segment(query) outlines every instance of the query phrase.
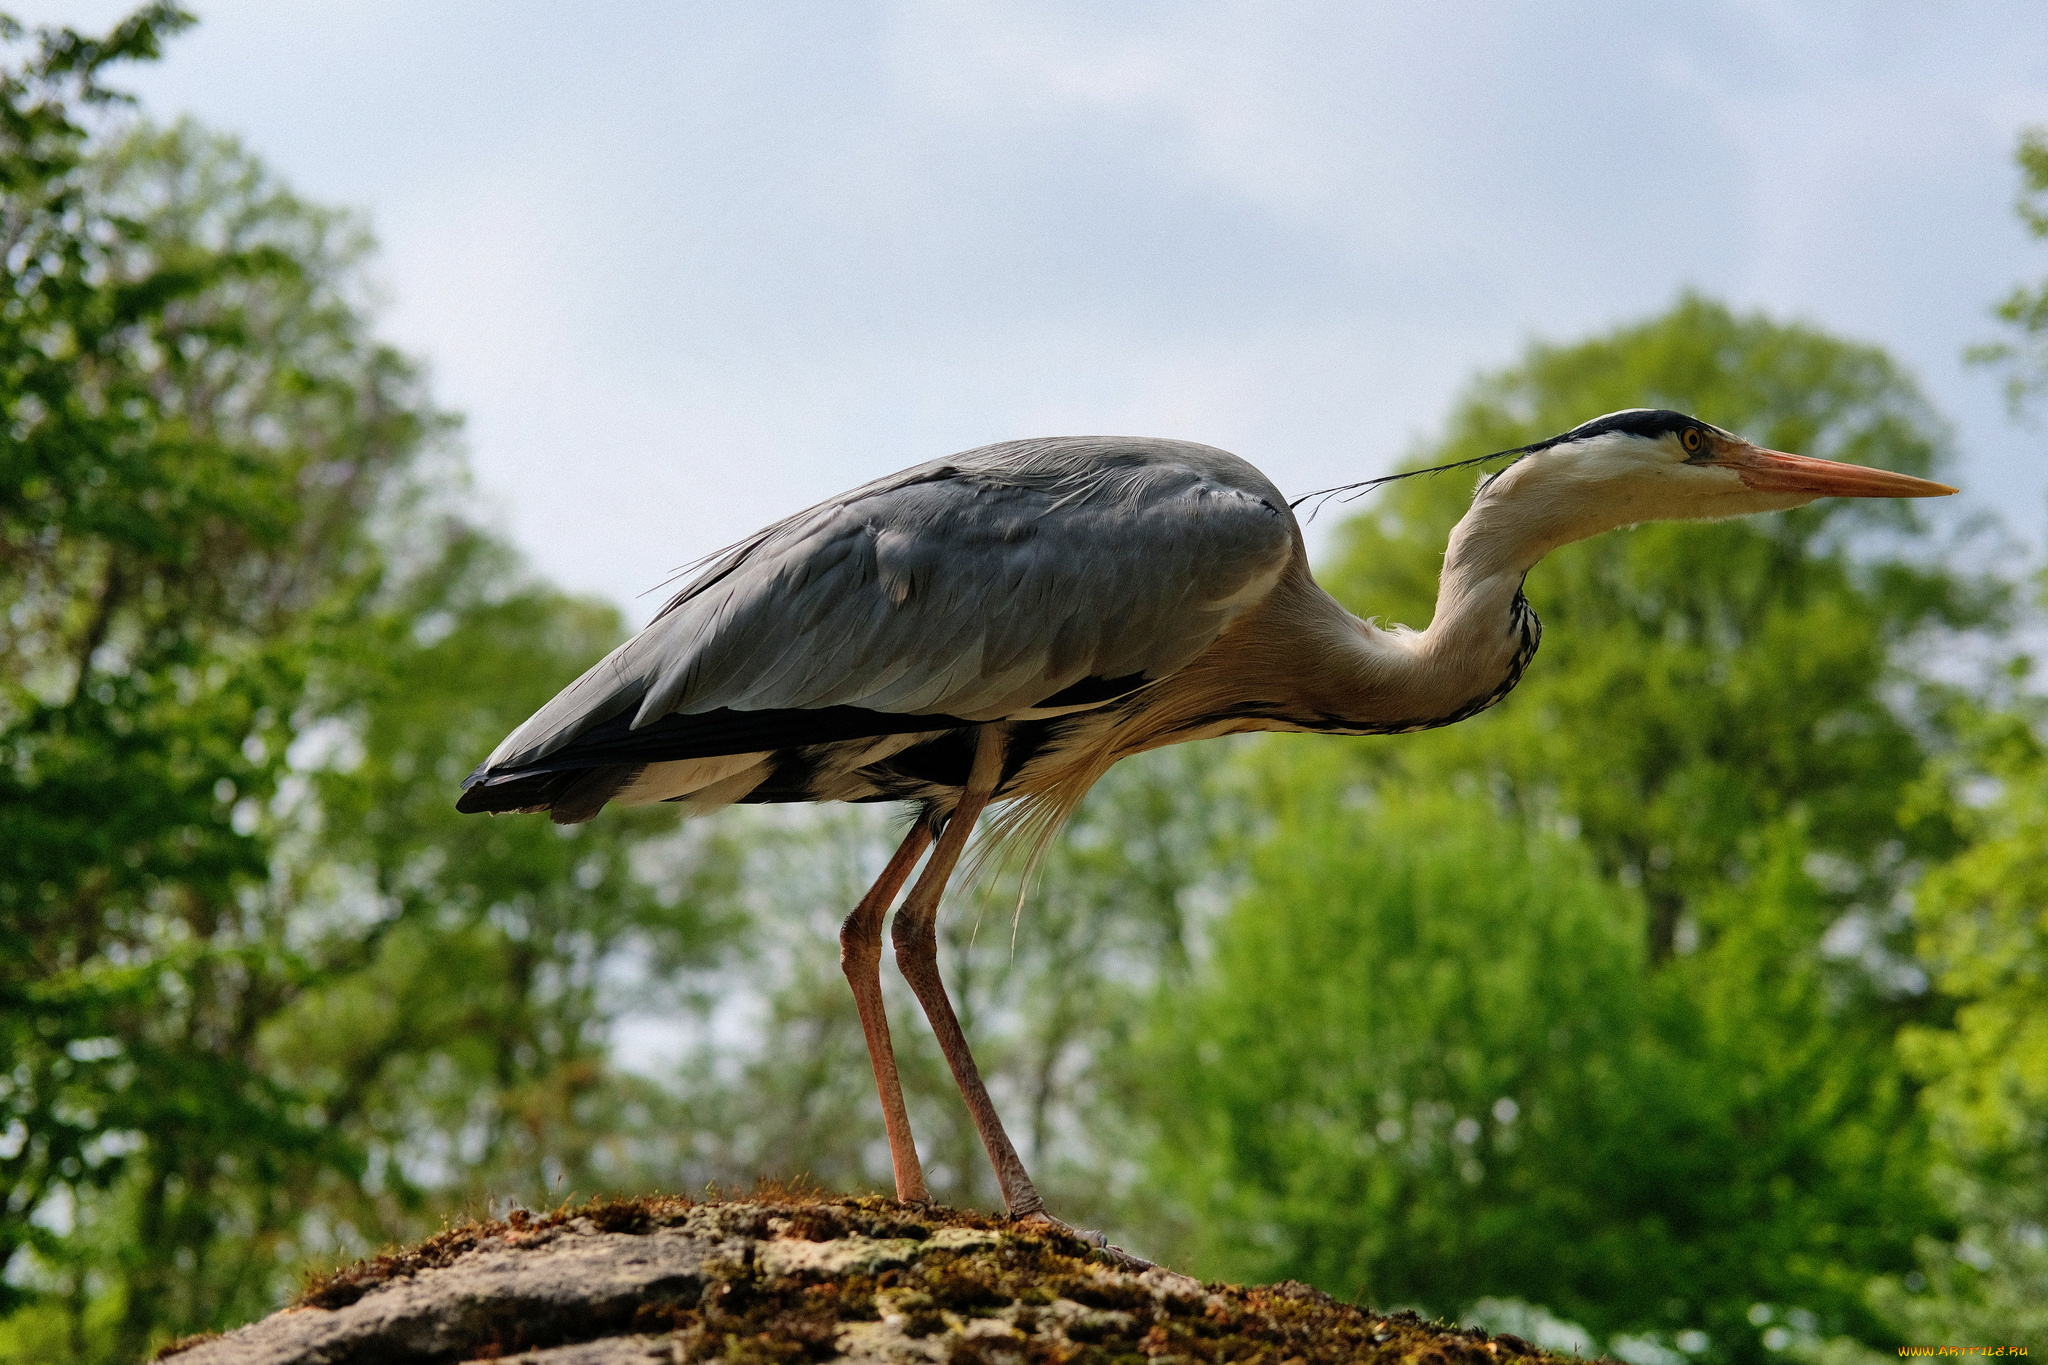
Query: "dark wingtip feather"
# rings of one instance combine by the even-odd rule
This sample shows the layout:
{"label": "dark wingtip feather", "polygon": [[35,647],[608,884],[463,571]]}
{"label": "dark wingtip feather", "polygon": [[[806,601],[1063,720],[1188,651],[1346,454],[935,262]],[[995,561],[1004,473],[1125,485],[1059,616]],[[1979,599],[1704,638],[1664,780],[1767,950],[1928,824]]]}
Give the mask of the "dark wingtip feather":
{"label": "dark wingtip feather", "polygon": [[595,767],[566,775],[574,778],[552,799],[551,819],[557,824],[580,824],[593,819],[608,801],[636,777],[645,765],[620,764]]}
{"label": "dark wingtip feather", "polygon": [[527,813],[549,809],[558,797],[572,785],[581,774],[581,770],[567,770],[480,780],[474,774],[456,801],[457,812],[467,814]]}

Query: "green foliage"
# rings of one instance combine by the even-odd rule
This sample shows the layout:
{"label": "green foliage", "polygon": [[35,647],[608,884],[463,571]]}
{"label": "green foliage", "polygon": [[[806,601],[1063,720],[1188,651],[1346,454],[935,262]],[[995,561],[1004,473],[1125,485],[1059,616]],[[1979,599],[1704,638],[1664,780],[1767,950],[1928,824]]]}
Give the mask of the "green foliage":
{"label": "green foliage", "polygon": [[1898,1041],[1907,1065],[1927,1086],[1925,1097],[1944,1157],[1938,1176],[1963,1225],[1954,1241],[1929,1238],[1921,1245],[1919,1272],[1886,1281],[1879,1302],[1920,1341],[2032,1340],[2048,1331],[2048,1252],[2041,1235],[2048,1222],[2048,1015],[2041,1003],[2048,988],[2048,754],[2039,737],[2037,708],[2027,706],[1980,720],[1943,777],[1949,785],[1990,797],[1960,804],[1969,846],[1928,875],[1918,892],[1915,919],[1919,953],[1953,1010],[1946,1017],[1904,1028]]}
{"label": "green foliage", "polygon": [[[1546,626],[1540,656],[1508,705],[1468,723],[1371,749],[1372,762],[1410,774],[1470,771],[1507,780],[1509,799],[1526,814],[1553,802],[1575,816],[1609,874],[1639,879],[1650,904],[1652,958],[1669,956],[1694,888],[1717,885],[1758,817],[1806,820],[1812,842],[1878,879],[1901,858],[1878,850],[1904,836],[1906,853],[1949,848],[1938,819],[1904,832],[1892,817],[1921,764],[1918,742],[1884,693],[1895,654],[1924,631],[1984,624],[1998,606],[1990,589],[1902,557],[1852,556],[1850,542],[1872,547],[1888,527],[1912,525],[1907,505],[1826,500],[1795,512],[1716,524],[1659,523],[1565,547],[1532,572],[1527,589]],[[1926,474],[1944,438],[1931,409],[1881,352],[1688,297],[1662,318],[1574,346],[1535,346],[1521,367],[1480,382],[1458,407],[1431,464],[1519,445],[1617,407],[1648,405],[1690,410],[1772,447]],[[1356,611],[1421,624],[1429,615],[1444,536],[1469,502],[1470,484],[1435,476],[1392,485],[1373,510],[1348,523],[1325,586]],[[1875,883],[1858,883],[1838,899],[1876,895]]]}
{"label": "green foliage", "polygon": [[366,1205],[344,1208],[368,1242],[497,1193],[542,1201],[569,1191],[628,1187],[645,1178],[636,1124],[665,1109],[665,1098],[611,1066],[609,1020],[633,999],[613,968],[620,955],[669,966],[697,962],[721,931],[661,856],[674,819],[654,811],[566,829],[529,819],[481,820],[456,814],[450,796],[477,757],[622,636],[617,612],[525,583],[507,550],[470,532],[388,602],[369,633],[316,688],[331,705],[321,729],[307,733],[309,792],[301,845],[281,852],[277,865],[295,880],[294,946],[321,970],[263,1029],[264,1055],[351,1138],[367,1160]]}
{"label": "green foliage", "polygon": [[2027,713],[1993,716],[1974,734],[1963,775],[1995,783],[1990,801],[1962,808],[1970,839],[1967,847],[1929,875],[1919,890],[1916,918],[1919,952],[1936,985],[1959,1005],[1942,1024],[1909,1026],[1899,1040],[1916,1072],[1927,1078],[1956,1148],[1971,1155],[2038,1161],[2048,1150],[2048,1014],[2039,1005],[2048,989],[2048,757]]}
{"label": "green foliage", "polygon": [[1250,888],[1215,932],[1212,957],[1195,990],[1166,997],[1149,1047],[1177,1108],[1150,1174],[1196,1194],[1190,1230],[1204,1272],[1251,1281],[1294,1276],[1379,1303],[1456,1306],[1513,1284],[1560,1303],[1601,1215],[1574,1170],[1612,1155],[1601,1148],[1633,1128],[1634,1027],[1643,1010],[1640,898],[1597,877],[1582,846],[1502,821],[1482,798],[1350,786],[1342,761],[1311,756],[1291,766],[1276,831],[1254,858]]}
{"label": "green foliage", "polygon": [[[6,182],[5,288],[0,296],[0,1016],[10,1065],[0,1260],[33,1246],[81,1305],[92,1207],[123,1208],[132,1234],[100,1239],[95,1269],[122,1282],[115,1335],[125,1351],[141,1346],[154,1317],[212,1317],[214,1287],[176,1275],[176,1252],[211,1240],[211,1229],[244,1215],[260,1227],[278,1215],[270,1194],[232,1211],[218,1185],[232,1172],[280,1187],[288,1172],[343,1161],[334,1140],[287,1092],[251,1064],[250,1031],[294,976],[261,921],[268,845],[262,805],[276,792],[317,617],[344,609],[375,483],[417,446],[421,422],[408,373],[390,356],[332,323],[331,282],[305,269],[306,235],[329,226],[271,187],[251,181],[234,207],[243,213],[242,231],[186,196],[176,219],[163,211],[205,171],[239,155],[188,133],[146,134],[105,158],[90,158],[72,105],[105,102],[96,80],[104,63],[151,55],[184,20],[170,7],[153,7],[103,41],[44,34],[36,52],[0,80]],[[174,140],[185,154],[146,186],[136,174],[152,135]],[[374,406],[400,415],[334,429],[331,415]],[[291,345],[294,330],[323,332],[326,354]]]}
{"label": "green foliage", "polygon": [[447,432],[409,361],[374,339],[360,293],[368,236],[347,216],[302,203],[233,142],[182,125],[81,124],[107,61],[146,56],[185,20],[162,5],[141,11],[104,41],[48,32],[0,78],[0,261],[0,1056],[0,1355],[129,1361],[166,1336],[231,1324],[273,1307],[304,1259],[364,1250],[487,1197],[642,1179],[634,1133],[654,1131],[666,1101],[610,1066],[603,978],[627,948],[682,962],[703,954],[717,931],[655,851],[647,819],[555,837],[527,822],[461,821],[449,805],[455,783],[500,735],[623,633],[616,613],[528,584],[509,554],[450,515],[460,483]]}
{"label": "green foliage", "polygon": [[[1884,1339],[1865,1294],[1872,1277],[1911,1265],[1914,1237],[1944,1225],[1928,1181],[1929,1137],[1891,1043],[1900,1022],[1927,1014],[1901,900],[1917,869],[1961,843],[1940,802],[1903,817],[1948,696],[1903,667],[1916,643],[1997,620],[1999,592],[1888,550],[1905,512],[1837,503],[1738,523],[1654,525],[1565,548],[1531,573],[1527,592],[1546,622],[1543,650],[1515,695],[1461,726],[1392,741],[1274,741],[1261,756],[1276,823],[1253,893],[1234,908],[1190,1013],[1163,1003],[1158,1028],[1180,1048],[1153,1095],[1164,1185],[1193,1213],[1231,1212],[1250,1242],[1208,1249],[1235,1273],[1312,1278],[1334,1292],[1398,1296],[1454,1313],[1482,1294],[1535,1300],[1606,1335],[1703,1333],[1713,1359],[1755,1358],[1766,1322]],[[1519,445],[1616,407],[1687,409],[1774,446],[1926,472],[1942,440],[1927,406],[1880,352],[1687,297],[1666,315],[1575,346],[1533,346],[1522,365],[1474,385],[1427,465]],[[1434,476],[1396,484],[1347,528],[1327,585],[1354,609],[1418,622],[1427,615],[1446,533],[1469,501],[1469,484]],[[1489,1105],[1507,1098],[1541,1152],[1496,1153]],[[1497,1057],[1503,1074],[1467,1074],[1470,1056]],[[1231,1119],[1219,1130],[1191,1119],[1220,1103]],[[1402,1127],[1392,1151],[1374,1139],[1380,1122]],[[1401,927],[1427,911],[1431,934]]]}
{"label": "green foliage", "polygon": [[[1968,359],[2005,370],[2007,400],[2016,414],[2030,399],[2048,389],[2048,280],[2036,286],[2017,286],[1995,308],[1994,315],[2018,334],[2011,340],[1982,344],[1969,349]],[[2024,130],[2014,156],[2021,175],[2021,191],[2015,206],[2023,225],[2035,238],[2048,239],[2048,127]]]}
{"label": "green foliage", "polygon": [[[2048,751],[2043,748],[2041,700],[2027,692],[2029,660],[2015,660],[2007,682],[2023,689],[2017,699],[2000,696],[2004,688],[1955,704],[1962,742],[1921,785],[1916,805],[1955,812],[1964,847],[1930,872],[1916,894],[1914,946],[1946,1008],[1902,1029],[1897,1042],[1909,1071],[1926,1085],[1923,1102],[1937,1141],[1934,1177],[1958,1223],[1954,1235],[1922,1238],[1917,1269],[1883,1279],[1873,1292],[1880,1309],[1916,1342],[2038,1340],[2048,1328],[2048,1019],[2039,1005],[2048,976],[2048,870],[2042,851],[2048,835]],[[1995,311],[2018,335],[2013,341],[1973,348],[1969,358],[2006,368],[2008,395],[2016,414],[2048,385],[2048,284],[2016,288]],[[2016,156],[2022,176],[2017,212],[2030,235],[2048,239],[2048,128],[2023,131]]]}
{"label": "green foliage", "polygon": [[[844,1187],[887,1185],[879,1113],[833,936],[895,838],[877,811],[748,813],[677,833],[663,813],[617,812],[582,828],[455,816],[450,794],[479,755],[622,634],[617,613],[532,583],[507,549],[463,523],[451,430],[408,361],[375,339],[359,284],[369,240],[352,218],[301,202],[229,139],[99,119],[110,62],[149,57],[185,17],[155,4],[101,39],[0,26],[13,51],[0,87],[0,1178],[0,1358],[131,1360],[162,1338],[266,1312],[305,1264],[352,1255],[494,1201],[807,1172]],[[2042,1301],[2048,1038],[2041,1033],[2048,759],[2010,679],[1962,682],[1954,656],[1993,654],[2004,591],[1945,569],[1907,507],[1827,503],[1764,520],[1645,528],[1562,550],[1530,576],[1547,643],[1519,692],[1485,716],[1426,736],[1188,746],[1119,765],[1084,807],[1021,907],[1015,868],[942,920],[947,978],[999,1102],[1060,1210],[1181,1242],[1211,1272],[1303,1279],[1452,1313],[1504,1296],[1542,1304],[1617,1342],[1718,1361],[2009,1331]],[[1940,422],[1882,352],[1689,297],[1665,315],[1574,346],[1545,346],[1471,388],[1428,464],[1514,446],[1622,405],[1680,406],[1775,446],[1927,473],[1945,445]],[[1354,609],[1420,622],[1467,480],[1397,483],[1346,528],[1325,582]],[[890,982],[898,1049],[935,1189],[954,1200],[993,1200],[979,1146],[912,1000]],[[633,1009],[694,1025],[672,1085],[621,1071],[616,1026]],[[2031,377],[2048,302],[2020,290],[2004,313],[2028,340],[2002,356]],[[2023,142],[2029,228],[2048,234],[2048,142]]]}
{"label": "green foliage", "polygon": [[[1201,904],[1242,835],[1231,744],[1162,750],[1116,766],[1085,803],[1020,899],[1019,868],[1000,869],[972,893],[952,896],[938,925],[944,978],[998,1104],[1037,1180],[1065,1217],[1133,1223],[1130,1044],[1152,990],[1184,980]],[[743,1186],[759,1175],[812,1177],[838,1188],[893,1189],[873,1078],[850,993],[838,966],[837,931],[902,834],[898,821],[878,810],[737,811],[695,846],[693,867],[706,895],[745,909],[748,929],[702,1003],[723,1018],[703,1031],[718,1041],[689,1055],[678,1081],[692,1139],[690,1178]],[[913,1126],[936,1198],[986,1206],[999,1200],[984,1154],[914,996],[885,968],[884,989]]]}

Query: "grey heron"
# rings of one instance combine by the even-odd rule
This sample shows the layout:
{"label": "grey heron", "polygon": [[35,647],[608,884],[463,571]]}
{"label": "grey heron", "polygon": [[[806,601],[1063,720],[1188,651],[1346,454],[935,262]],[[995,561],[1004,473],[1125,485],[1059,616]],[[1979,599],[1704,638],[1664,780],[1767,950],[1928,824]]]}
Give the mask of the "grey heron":
{"label": "grey heron", "polygon": [[1515,686],[1537,648],[1541,627],[1522,590],[1525,576],[1548,551],[1611,529],[1652,520],[1723,518],[1795,507],[1821,497],[1920,497],[1953,494],[1952,487],[1889,471],[1775,452],[1677,411],[1634,409],[1601,416],[1550,439],[1458,464],[1511,461],[1485,479],[1448,540],[1435,615],[1425,630],[1385,627],[1347,612],[1313,581],[1293,506],[1252,464],[1219,449],[1180,440],[1076,437],[997,443],[881,478],[773,524],[714,557],[650,623],[526,720],[464,782],[462,812],[548,812],[561,824],[591,819],[608,803],[673,802],[694,813],[738,802],[897,801],[916,803],[911,829],[841,930],[842,965],[859,1006],[902,1201],[927,1199],[893,1055],[879,977],[883,919],[928,852],[892,927],[899,966],[934,1028],[1014,1217],[1050,1219],[990,1100],[939,975],[934,928],[941,895],[977,820],[992,803],[1004,803],[998,834],[1043,843],[1111,764],[1154,747],[1251,730],[1376,736],[1446,726],[1494,705]]}

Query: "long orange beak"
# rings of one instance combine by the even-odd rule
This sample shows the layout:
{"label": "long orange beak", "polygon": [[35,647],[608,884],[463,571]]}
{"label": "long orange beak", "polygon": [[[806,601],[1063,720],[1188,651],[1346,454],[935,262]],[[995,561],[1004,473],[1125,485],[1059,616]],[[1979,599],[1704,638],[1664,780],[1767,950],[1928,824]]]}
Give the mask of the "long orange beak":
{"label": "long orange beak", "polygon": [[1745,486],[1760,491],[1807,493],[1819,496],[1908,498],[1946,496],[1959,492],[1955,487],[1882,469],[1767,450],[1752,445],[1725,443],[1707,464],[1734,469]]}

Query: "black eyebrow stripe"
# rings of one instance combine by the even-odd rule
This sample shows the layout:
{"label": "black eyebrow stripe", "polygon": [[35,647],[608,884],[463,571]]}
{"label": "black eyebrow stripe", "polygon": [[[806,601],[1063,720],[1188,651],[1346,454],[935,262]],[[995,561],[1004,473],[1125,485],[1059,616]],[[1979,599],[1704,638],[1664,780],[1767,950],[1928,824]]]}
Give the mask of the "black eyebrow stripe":
{"label": "black eyebrow stripe", "polygon": [[[1695,417],[1674,410],[1641,408],[1608,413],[1546,440],[1428,468],[1407,471],[1311,492],[1289,502],[1290,511],[1313,499],[1351,501],[1384,484],[1421,475],[1431,475],[1467,467],[1510,456],[1518,458],[1562,444],[1616,432],[1646,438],[1712,428]],[[1319,502],[1309,515],[1310,522],[1324,504]]]}

